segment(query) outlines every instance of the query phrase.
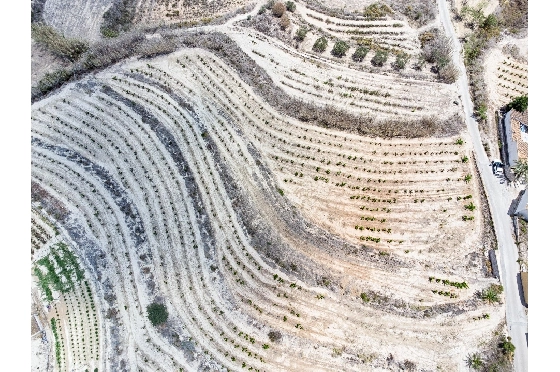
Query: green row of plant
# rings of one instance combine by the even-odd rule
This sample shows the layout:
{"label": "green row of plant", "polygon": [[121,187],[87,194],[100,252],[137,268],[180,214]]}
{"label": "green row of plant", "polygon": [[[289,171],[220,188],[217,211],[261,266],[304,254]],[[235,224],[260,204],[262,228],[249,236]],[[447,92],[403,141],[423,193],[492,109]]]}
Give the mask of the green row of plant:
{"label": "green row of plant", "polygon": [[446,291],[431,290],[435,294],[446,296],[452,298],[458,298],[458,296],[457,294]]}
{"label": "green row of plant", "polygon": [[432,276],[429,277],[429,282],[433,282],[434,281],[437,283],[443,283],[441,284],[452,286],[461,289],[465,289],[469,288],[468,284],[465,282],[456,282],[445,279],[436,278]]}

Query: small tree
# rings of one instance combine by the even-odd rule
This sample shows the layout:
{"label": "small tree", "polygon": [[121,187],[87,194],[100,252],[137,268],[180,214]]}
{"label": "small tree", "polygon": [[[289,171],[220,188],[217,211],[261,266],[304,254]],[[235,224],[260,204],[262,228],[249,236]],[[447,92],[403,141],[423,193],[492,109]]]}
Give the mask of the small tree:
{"label": "small tree", "polygon": [[280,21],[280,26],[282,30],[283,30],[287,29],[290,25],[290,21],[288,17],[287,13],[285,13],[281,16]]}
{"label": "small tree", "polygon": [[522,95],[524,96],[519,96],[513,99],[508,105],[508,109],[512,108],[520,112],[524,112],[527,110],[528,106],[528,95]]}
{"label": "small tree", "polygon": [[328,43],[327,39],[323,36],[319,38],[318,38],[314,44],[312,48],[313,51],[321,53],[325,51]]}
{"label": "small tree", "polygon": [[155,326],[166,322],[168,318],[168,313],[166,308],[164,304],[161,304],[153,303],[147,306],[148,317],[152,324]]}
{"label": "small tree", "polygon": [[296,8],[296,7],[295,3],[292,1],[287,1],[286,4],[286,9],[291,12],[294,12]]}
{"label": "small tree", "polygon": [[341,57],[345,55],[349,48],[349,46],[346,42],[339,40],[338,40],[333,47],[331,54],[338,57]]}
{"label": "small tree", "polygon": [[513,356],[515,350],[515,346],[511,342],[511,337],[508,336],[507,338],[503,337],[502,342],[498,346],[502,349],[503,353],[509,357]]}
{"label": "small tree", "polygon": [[425,67],[426,62],[425,58],[421,55],[420,54],[412,67],[416,70],[420,71],[421,70]]}
{"label": "small tree", "polygon": [[410,58],[411,57],[407,54],[402,52],[397,54],[396,59],[393,66],[396,70],[401,70],[405,68]]}
{"label": "small tree", "polygon": [[370,50],[368,47],[364,46],[359,46],[355,51],[352,56],[352,59],[357,62],[362,62],[369,51]]}
{"label": "small tree", "polygon": [[512,172],[514,173],[516,179],[524,182],[528,182],[528,161],[525,159],[521,159],[517,160],[512,168]]}
{"label": "small tree", "polygon": [[481,369],[483,365],[483,362],[481,356],[477,353],[472,353],[474,354],[470,354],[467,358],[467,365],[477,371]]}
{"label": "small tree", "polygon": [[286,10],[286,6],[281,2],[276,2],[272,7],[272,14],[277,17],[281,17],[283,15]]}
{"label": "small tree", "polygon": [[281,341],[282,337],[282,336],[281,332],[277,331],[270,331],[268,334],[269,339],[273,342],[277,342]]}
{"label": "small tree", "polygon": [[391,10],[387,5],[378,3],[373,3],[365,8],[363,14],[366,18],[371,19],[377,19],[385,16],[388,14],[392,14]]}
{"label": "small tree", "polygon": [[487,106],[484,104],[480,104],[476,109],[476,113],[479,118],[483,120],[486,120],[487,118]]}
{"label": "small tree", "polygon": [[308,31],[308,30],[306,27],[302,26],[297,31],[295,37],[295,39],[299,41],[303,41],[305,38]]}
{"label": "small tree", "polygon": [[383,66],[383,64],[387,61],[388,57],[388,52],[385,50],[379,49],[381,50],[377,50],[376,53],[372,59],[371,62],[374,66],[379,66],[377,67]]}

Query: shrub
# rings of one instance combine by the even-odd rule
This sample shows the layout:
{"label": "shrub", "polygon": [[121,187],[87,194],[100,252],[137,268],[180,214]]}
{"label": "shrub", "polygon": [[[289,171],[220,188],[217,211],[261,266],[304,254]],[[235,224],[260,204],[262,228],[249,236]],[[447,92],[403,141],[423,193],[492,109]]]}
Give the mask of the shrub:
{"label": "shrub", "polygon": [[286,29],[290,26],[290,21],[287,15],[287,13],[285,13],[281,16],[280,21],[280,25],[281,29],[285,30]]}
{"label": "shrub", "polygon": [[323,36],[319,38],[318,38],[314,44],[312,48],[313,51],[322,53],[323,52],[325,51],[328,43],[327,39]]}
{"label": "shrub", "polygon": [[103,20],[100,29],[101,32],[104,37],[116,37],[113,35],[118,35],[122,32],[130,30],[132,23],[136,2],[131,0],[123,0],[119,1],[114,1],[110,8],[103,14]]}
{"label": "shrub", "polygon": [[360,296],[364,303],[368,303],[370,300],[367,294],[365,293],[361,293],[361,295]]}
{"label": "shrub", "polygon": [[525,95],[516,97],[507,105],[508,109],[514,108],[516,111],[523,112],[527,110],[528,106],[528,95]]}
{"label": "shrub", "polygon": [[438,78],[445,83],[451,83],[455,82],[458,76],[458,70],[452,61],[452,46],[451,39],[441,34],[437,33],[437,35],[432,33],[425,32],[423,42],[422,55],[428,63],[435,63],[435,69],[438,74]]}
{"label": "shrub", "polygon": [[282,336],[281,332],[277,331],[270,331],[268,334],[269,339],[273,342],[277,342],[281,341],[282,337]]}
{"label": "shrub", "polygon": [[295,37],[295,39],[299,41],[303,41],[305,38],[308,31],[308,30],[306,27],[302,26],[297,31]]}
{"label": "shrub", "polygon": [[80,40],[67,38],[57,32],[56,30],[49,26],[44,24],[31,24],[31,34],[33,39],[46,47],[55,54],[71,61],[76,61],[84,52],[88,50],[88,44]]}
{"label": "shrub", "polygon": [[60,86],[67,81],[72,77],[72,73],[69,71],[64,69],[60,69],[50,73],[46,73],[43,78],[39,81],[37,85],[33,90],[33,95],[43,94],[47,92]]}
{"label": "shrub", "polygon": [[368,47],[364,46],[359,46],[355,51],[352,56],[352,59],[357,62],[362,62],[368,53],[370,49]]}
{"label": "shrub", "polygon": [[474,354],[470,354],[467,358],[467,365],[471,368],[475,370],[478,370],[482,368],[483,364],[481,357],[478,353],[472,353]]}
{"label": "shrub", "polygon": [[166,308],[164,304],[161,304],[153,303],[147,306],[148,317],[152,324],[155,326],[166,322],[168,318],[168,313]]}
{"label": "shrub", "polygon": [[437,8],[432,1],[428,0],[406,0],[408,1],[394,2],[392,4],[393,9],[398,11],[405,15],[411,22],[416,25],[421,26],[425,25],[435,18],[437,10]]}
{"label": "shrub", "polygon": [[109,38],[113,38],[118,36],[119,34],[119,32],[115,30],[106,27],[102,27],[101,29],[101,33],[104,37]]}
{"label": "shrub", "polygon": [[286,10],[286,6],[281,2],[277,2],[273,5],[272,10],[272,14],[277,17],[281,17],[285,12]]}
{"label": "shrub", "polygon": [[503,338],[502,342],[498,346],[502,349],[503,353],[509,356],[511,356],[513,355],[515,350],[515,346],[511,342],[511,337],[508,336],[507,338]]}
{"label": "shrub", "polygon": [[391,10],[387,5],[378,3],[373,3],[365,8],[363,14],[366,18],[371,19],[375,19],[383,17],[387,15],[388,14],[392,14]]}
{"label": "shrub", "polygon": [[401,70],[405,68],[410,58],[411,57],[407,54],[403,52],[397,54],[396,59],[393,65],[393,68],[397,70]]}
{"label": "shrub", "polygon": [[413,68],[417,70],[422,70],[425,66],[426,61],[424,57],[421,55],[420,54],[417,58],[416,62],[413,64],[412,68]]}
{"label": "shrub", "polygon": [[385,50],[379,49],[381,50],[377,50],[376,53],[372,59],[371,62],[374,66],[379,66],[377,67],[383,66],[383,64],[387,61],[388,57],[388,52]]}
{"label": "shrub", "polygon": [[485,120],[487,119],[487,108],[486,104],[482,103],[478,105],[476,109],[476,114],[480,119]]}
{"label": "shrub", "polygon": [[528,0],[511,0],[500,5],[501,10],[500,19],[501,23],[511,31],[516,32],[521,29],[524,29],[528,27]]}
{"label": "shrub", "polygon": [[512,171],[514,174],[516,179],[524,182],[528,182],[528,161],[525,159],[519,159],[519,160],[515,162],[514,166],[512,167]]}
{"label": "shrub", "polygon": [[296,8],[296,7],[295,3],[292,1],[287,1],[286,4],[286,9],[291,12],[294,12]]}
{"label": "shrub", "polygon": [[457,80],[459,73],[458,69],[456,68],[454,64],[450,63],[439,69],[438,74],[438,78],[443,82],[448,84],[453,83]]}
{"label": "shrub", "polygon": [[503,291],[503,286],[495,284],[492,284],[487,290],[483,290],[480,295],[481,298],[491,303],[499,302],[499,296]]}
{"label": "shrub", "polygon": [[349,46],[346,42],[339,40],[334,44],[331,54],[338,57],[341,57],[345,55],[349,48]]}

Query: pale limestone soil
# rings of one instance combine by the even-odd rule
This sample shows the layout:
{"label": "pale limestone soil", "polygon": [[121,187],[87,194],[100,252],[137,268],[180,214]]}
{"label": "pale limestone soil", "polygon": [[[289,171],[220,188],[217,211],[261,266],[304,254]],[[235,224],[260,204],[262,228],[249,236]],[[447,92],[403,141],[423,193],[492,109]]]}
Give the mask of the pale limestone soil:
{"label": "pale limestone soil", "polygon": [[[119,65],[95,77],[121,94],[147,107],[179,140],[180,149],[193,169],[211,225],[216,232],[216,257],[224,256],[230,264],[217,263],[204,253],[202,238],[196,232],[192,239],[199,247],[181,244],[182,237],[188,237],[190,224],[198,232],[193,203],[185,187],[174,182],[180,176],[172,160],[156,137],[139,126],[139,116],[123,105],[117,110],[106,95],[98,91],[93,94],[67,88],[61,95],[39,105],[47,114],[35,111],[34,135],[74,148],[95,159],[125,183],[144,221],[154,262],[150,267],[158,286],[158,294],[169,299],[170,312],[175,320],[186,327],[191,337],[206,348],[217,362],[237,369],[244,360],[267,370],[342,370],[358,354],[374,354],[379,370],[390,352],[399,360],[412,359],[422,368],[435,370],[438,365],[447,370],[464,370],[464,358],[503,317],[502,308],[484,306],[459,316],[441,315],[431,319],[413,319],[386,313],[363,304],[358,294],[367,288],[418,304],[422,298],[426,304],[456,302],[445,297],[431,294],[431,289],[446,289],[427,282],[430,275],[469,282],[470,290],[462,291],[458,300],[467,298],[490,282],[465,269],[445,268],[447,260],[456,261],[475,246],[479,233],[480,216],[475,212],[475,222],[454,221],[442,234],[455,234],[452,246],[436,247],[433,253],[391,252],[411,263],[412,268],[393,271],[349,259],[332,258],[309,242],[303,242],[282,224],[281,216],[268,201],[259,183],[264,176],[246,149],[249,142],[255,146],[275,176],[277,187],[285,189],[285,195],[309,220],[333,233],[351,240],[356,238],[352,223],[340,224],[341,218],[355,218],[348,204],[323,206],[336,197],[350,196],[353,190],[323,184],[320,189],[310,177],[305,184],[284,183],[283,179],[297,171],[310,175],[316,166],[305,158],[304,167],[283,171],[275,156],[293,160],[306,153],[293,144],[310,144],[299,136],[313,134],[314,140],[332,144],[321,146],[324,157],[336,165],[342,154],[373,159],[366,166],[383,171],[398,169],[382,161],[420,161],[420,155],[382,157],[381,152],[419,152],[420,140],[392,140],[370,139],[310,126],[290,119],[283,119],[221,62],[211,65],[221,79],[196,59],[200,56],[210,63],[211,54],[198,50],[188,50],[152,60],[150,64],[167,72],[171,77],[161,77],[180,96],[194,106],[203,127],[167,93],[123,74],[133,68],[157,75],[144,61]],[[127,339],[125,347],[135,364],[146,369],[174,367],[168,356],[173,355],[180,366],[196,365],[201,359],[190,362],[178,357],[176,350],[149,325],[137,307],[144,309],[152,295],[145,286],[140,264],[133,264],[133,275],[129,275],[129,261],[141,262],[124,233],[126,225],[107,192],[81,197],[73,186],[91,188],[71,171],[81,169],[38,148],[34,154],[34,177],[40,177],[52,193],[83,209],[84,219],[93,221],[91,235],[114,248],[106,252],[113,260],[106,275],[115,285],[120,312],[128,307],[122,330]],[[220,146],[220,151],[234,170],[233,177],[254,197],[267,219],[279,222],[277,230],[306,256],[346,277],[346,295],[302,284],[302,290],[289,287],[289,282],[300,282],[281,273],[287,283],[280,284],[271,277],[277,271],[260,259],[237,221],[236,214],[202,139],[202,131],[207,129],[216,142],[231,135],[233,142]],[[442,154],[443,168],[457,167],[452,182],[439,175],[440,164],[424,164],[415,168],[401,167],[414,187],[430,193],[425,202],[413,203],[414,195],[402,200],[413,209],[401,211],[393,223],[401,227],[406,237],[426,241],[425,231],[414,220],[414,214],[425,214],[430,222],[445,204],[438,183],[451,182],[452,186],[444,185],[446,196],[472,195],[476,205],[479,198],[475,186],[456,180],[472,170],[472,164],[452,163],[468,151],[470,145],[455,147],[452,140],[423,140],[429,161],[438,147],[457,148],[459,155]],[[282,343],[265,351],[261,346],[269,329],[280,329],[284,335]],[[265,358],[266,364],[256,362],[220,336],[221,332]],[[460,217],[462,203],[453,201],[448,209],[453,217]],[[259,340],[254,346],[235,335],[241,330]],[[320,207],[331,216],[331,226],[314,215]],[[225,279],[215,279],[209,266],[217,264]],[[186,56],[192,61],[186,72],[176,61]],[[370,370],[371,366],[355,361],[351,369]],[[102,210],[101,222],[96,222],[94,204]],[[474,321],[482,312],[491,314],[490,320]],[[353,177],[366,177],[367,172],[351,169]],[[48,112],[70,124],[58,125]],[[43,160],[39,153],[58,160],[63,164]],[[99,141],[103,149],[92,145],[89,134]],[[334,348],[345,350],[341,357],[332,356]],[[223,79],[230,90],[214,87]],[[262,308],[262,313],[246,302],[247,298]],[[212,311],[215,306],[225,312],[224,318]],[[219,129],[218,119],[227,123],[226,129]],[[437,269],[422,266],[431,260]],[[130,162],[125,166],[117,160],[124,157]],[[347,160],[347,167],[338,166],[342,173],[354,160]],[[87,122],[105,136],[84,126]],[[103,189],[93,177],[86,180]],[[263,268],[258,270],[246,253]],[[465,233],[463,225],[472,226],[473,230]],[[445,239],[445,235],[433,237],[436,242]],[[293,145],[279,144],[280,137]],[[240,133],[231,132],[232,126],[239,127]],[[225,148],[241,149],[229,154]],[[239,274],[247,284],[238,283]],[[412,173],[416,169],[431,173]],[[289,313],[293,308],[300,317]],[[302,323],[303,330],[294,327]]]}
{"label": "pale limestone soil", "polygon": [[[440,117],[448,117],[459,110],[452,102],[456,97],[454,87],[445,84],[402,78],[393,75],[375,74],[357,71],[292,49],[284,46],[275,40],[258,34],[252,38],[248,30],[239,29],[230,35],[247,54],[254,58],[257,64],[265,69],[275,83],[291,95],[316,103],[327,104],[379,118],[394,117],[395,115],[411,117],[436,115]],[[356,86],[360,89],[375,90],[384,96],[376,96],[349,90],[349,88],[341,88],[340,85],[349,87]],[[307,85],[286,78],[287,75],[297,80],[306,81]],[[330,79],[335,87],[330,87],[324,83]],[[299,87],[302,91],[289,87],[285,83]],[[388,103],[402,106],[387,106]],[[305,74],[304,77],[293,70]],[[263,54],[264,58],[253,51]],[[372,102],[376,98],[380,103]],[[385,92],[390,95],[385,97]]]}
{"label": "pale limestone soil", "polygon": [[44,6],[43,17],[46,23],[62,33],[65,37],[82,39],[89,41],[96,41],[102,39],[100,29],[103,19],[103,14],[109,9],[113,2],[112,0],[83,0],[75,1],[47,0]]}

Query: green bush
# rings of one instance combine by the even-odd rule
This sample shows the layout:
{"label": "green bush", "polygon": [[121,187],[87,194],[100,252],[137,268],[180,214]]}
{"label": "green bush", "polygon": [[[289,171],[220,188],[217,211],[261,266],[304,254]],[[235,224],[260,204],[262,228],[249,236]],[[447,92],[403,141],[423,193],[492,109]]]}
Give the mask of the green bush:
{"label": "green bush", "polygon": [[302,26],[297,31],[295,37],[295,39],[299,41],[303,41],[305,38],[308,31],[308,30],[306,27]]}
{"label": "green bush", "polygon": [[486,104],[481,103],[476,109],[476,114],[480,119],[485,120],[487,119],[487,108]]}
{"label": "green bush", "polygon": [[387,5],[378,3],[373,3],[365,8],[363,14],[366,18],[371,19],[377,19],[393,13],[392,12],[391,10]]}
{"label": "green bush", "polygon": [[467,358],[467,365],[471,368],[475,370],[479,370],[481,369],[483,365],[483,361],[481,357],[478,353],[472,353],[474,354],[470,354]]}
{"label": "green bush", "polygon": [[291,12],[294,12],[296,8],[296,7],[295,3],[292,1],[287,1],[286,4],[286,9]]}
{"label": "green bush", "polygon": [[527,110],[528,106],[528,95],[525,95],[516,97],[507,105],[508,109],[514,108],[516,111],[523,112]]}
{"label": "green bush", "polygon": [[319,38],[318,38],[314,44],[312,48],[313,51],[321,53],[325,51],[328,43],[327,39],[323,36]]}
{"label": "green bush", "polygon": [[502,342],[499,345],[499,346],[502,350],[504,354],[509,355],[513,355],[515,350],[515,346],[511,342],[511,337],[508,336],[507,338],[503,338]]}
{"label": "green bush", "polygon": [[147,308],[148,316],[148,317],[152,324],[155,326],[166,322],[168,318],[168,313],[166,308],[164,304],[151,303]]}
{"label": "green bush", "polygon": [[352,59],[357,62],[362,62],[368,53],[370,49],[367,47],[363,46],[359,46],[355,51],[352,56]]}
{"label": "green bush", "polygon": [[374,66],[378,66],[379,67],[384,65],[388,58],[388,52],[385,50],[380,50],[382,49],[378,50],[377,49],[376,53],[372,59],[371,62]]}
{"label": "green bush", "polygon": [[494,284],[493,284],[487,289],[482,291],[481,293],[481,297],[482,299],[491,303],[499,302],[499,297],[500,295],[503,291],[503,286]]}
{"label": "green bush", "polygon": [[345,55],[349,48],[349,46],[346,42],[339,40],[334,44],[331,54],[338,57],[341,57]]}
{"label": "green bush", "polygon": [[109,38],[113,38],[118,36],[119,34],[119,32],[115,30],[106,27],[102,27],[101,29],[101,33],[104,37]]}
{"label": "green bush", "polygon": [[396,59],[393,66],[396,70],[401,70],[405,68],[410,58],[410,57],[408,54],[404,53],[399,53],[398,55],[397,53]]}
{"label": "green bush", "polygon": [[361,295],[360,296],[364,303],[368,303],[370,300],[367,294],[365,293],[361,293]]}

